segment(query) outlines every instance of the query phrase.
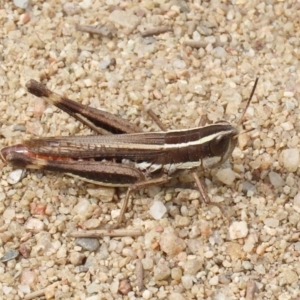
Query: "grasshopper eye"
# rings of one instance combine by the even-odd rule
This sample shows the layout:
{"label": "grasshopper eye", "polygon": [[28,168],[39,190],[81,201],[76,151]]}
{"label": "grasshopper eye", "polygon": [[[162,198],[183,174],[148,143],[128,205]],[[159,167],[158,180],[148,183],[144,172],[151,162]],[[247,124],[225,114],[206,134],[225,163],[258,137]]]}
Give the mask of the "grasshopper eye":
{"label": "grasshopper eye", "polygon": [[225,152],[226,153],[229,146],[229,140],[227,136],[220,136],[215,139],[211,141],[210,146],[211,153],[215,156],[223,156]]}

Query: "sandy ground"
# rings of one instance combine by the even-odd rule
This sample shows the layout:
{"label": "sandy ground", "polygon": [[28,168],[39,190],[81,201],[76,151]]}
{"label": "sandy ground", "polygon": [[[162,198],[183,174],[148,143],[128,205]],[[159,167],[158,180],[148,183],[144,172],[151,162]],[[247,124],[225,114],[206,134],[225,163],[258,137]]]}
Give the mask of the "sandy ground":
{"label": "sandy ground", "polygon": [[[2,299],[219,299],[299,299],[300,249],[299,139],[300,59],[300,1],[177,1],[151,0],[131,1],[33,1],[27,9],[17,9],[12,1],[0,0],[0,149],[32,137],[92,134],[89,130],[63,112],[28,93],[24,84],[32,78],[46,84],[49,89],[74,100],[122,116],[146,131],[154,131],[159,129],[144,110],[151,107],[168,129],[196,127],[204,114],[210,123],[224,119],[236,125],[251,91],[255,78],[259,76],[259,83],[240,130],[248,130],[239,136],[238,144],[231,157],[220,169],[205,172],[207,190],[212,201],[221,203],[223,214],[217,206],[204,204],[193,184],[182,184],[193,181],[189,173],[163,187],[155,186],[135,193],[122,228],[127,230],[124,237],[104,237],[79,240],[69,235],[72,230],[97,230],[115,222],[127,189],[106,189],[55,173],[36,171],[28,171],[18,176],[9,165],[0,162],[0,291]],[[154,199],[168,211],[157,221],[148,213]],[[97,34],[89,34],[76,29],[76,24],[92,26]],[[143,233],[135,238],[129,230],[139,230]]]}

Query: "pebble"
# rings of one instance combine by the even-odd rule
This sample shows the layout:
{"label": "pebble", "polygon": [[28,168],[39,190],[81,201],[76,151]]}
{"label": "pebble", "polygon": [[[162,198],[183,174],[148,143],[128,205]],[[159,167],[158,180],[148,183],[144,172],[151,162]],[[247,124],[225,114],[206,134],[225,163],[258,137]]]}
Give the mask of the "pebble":
{"label": "pebble", "polygon": [[286,149],[281,152],[280,158],[283,165],[288,172],[296,172],[299,166],[300,162],[300,158],[299,149],[295,148],[291,149]]}
{"label": "pebble", "polygon": [[279,220],[274,218],[266,218],[264,221],[264,223],[265,225],[273,228],[277,228],[279,225]]}
{"label": "pebble", "polygon": [[4,220],[6,221],[4,222],[9,222],[14,219],[16,214],[15,213],[15,209],[9,208],[7,208],[3,213],[2,215]]}
{"label": "pebble", "polygon": [[219,169],[216,174],[217,179],[223,183],[227,185],[232,185],[237,176],[237,175],[232,169],[228,168],[224,169]]}
{"label": "pebble", "polygon": [[68,16],[72,16],[78,14],[80,10],[79,6],[77,4],[69,2],[68,2],[63,5],[63,10]]}
{"label": "pebble", "polygon": [[73,214],[78,216],[83,219],[85,219],[92,215],[93,211],[93,208],[90,202],[86,199],[81,199],[74,207],[72,211]]}
{"label": "pebble", "polygon": [[286,131],[292,131],[290,130],[294,129],[294,127],[292,123],[290,122],[284,122],[279,125]]}
{"label": "pebble", "polygon": [[181,280],[182,284],[185,289],[190,290],[192,288],[194,281],[193,283],[194,279],[194,276],[189,275],[186,275],[182,276]]}
{"label": "pebble", "polygon": [[173,268],[172,267],[171,274],[171,278],[175,280],[180,281],[182,276],[182,270],[179,268],[175,268],[177,267]]}
{"label": "pebble", "polygon": [[299,278],[298,274],[292,270],[291,270],[288,268],[286,268],[281,274],[281,278],[279,282],[280,286],[286,285],[290,285],[297,282]]}
{"label": "pebble", "polygon": [[84,222],[84,228],[88,230],[94,229],[99,227],[101,223],[100,219],[96,219],[92,218],[93,219],[89,219]]}
{"label": "pebble", "polygon": [[171,232],[165,232],[163,233],[162,233],[159,244],[160,244],[161,250],[167,254],[169,256],[173,256],[179,253],[185,249],[186,247],[184,240],[178,237],[175,233]]}
{"label": "pebble", "polygon": [[231,224],[229,228],[229,236],[232,240],[246,237],[248,234],[248,227],[246,222],[244,221],[237,222],[237,221]]}
{"label": "pebble", "polygon": [[284,186],[285,183],[281,176],[277,173],[272,171],[270,172],[269,173],[269,179],[271,183],[274,187],[280,187]]}
{"label": "pebble", "polygon": [[149,214],[156,220],[160,220],[165,214],[167,211],[167,210],[165,206],[161,201],[155,200],[152,204],[149,210]]}
{"label": "pebble", "polygon": [[40,220],[36,218],[29,218],[25,224],[25,229],[31,232],[36,233],[40,232],[44,230],[45,224]]}
{"label": "pebble", "polygon": [[187,260],[184,266],[184,274],[187,275],[194,275],[203,268],[203,264],[204,264],[203,260],[199,258],[198,258],[191,260]]}
{"label": "pebble", "polygon": [[4,253],[4,254],[1,259],[1,262],[6,262],[11,260],[17,257],[18,257],[19,253],[19,251],[13,249],[11,250],[10,250]]}
{"label": "pebble", "polygon": [[218,275],[213,276],[209,281],[209,284],[213,286],[215,286],[219,284],[219,279]]}
{"label": "pebble", "polygon": [[93,2],[92,0],[84,0],[80,2],[79,5],[80,7],[84,9],[88,9],[92,6]]}
{"label": "pebble", "polygon": [[118,290],[120,294],[124,295],[128,295],[128,294],[132,289],[132,287],[129,280],[128,279],[124,279],[120,281]]}
{"label": "pebble", "polygon": [[25,270],[22,270],[20,278],[21,280],[21,284],[24,285],[30,286],[34,286],[37,280],[37,276],[34,272],[27,269],[23,269]]}
{"label": "pebble", "polygon": [[71,252],[69,255],[69,260],[72,265],[77,266],[82,265],[83,261],[85,257],[85,255],[81,253],[77,252]]}
{"label": "pebble", "polygon": [[142,294],[143,299],[148,300],[152,297],[152,292],[149,290],[144,290]]}
{"label": "pebble", "polygon": [[186,300],[186,299],[182,294],[178,293],[171,293],[168,298],[170,300]]}
{"label": "pebble", "polygon": [[115,9],[109,16],[109,21],[111,21],[113,23],[120,25],[129,29],[132,30],[135,28],[140,21],[140,19],[130,11],[121,10]]}
{"label": "pebble", "polygon": [[16,6],[22,9],[24,9],[28,7],[29,1],[30,0],[15,0],[13,1]]}
{"label": "pebble", "polygon": [[154,263],[152,258],[146,258],[142,259],[142,262],[144,270],[151,270],[153,267]]}
{"label": "pebble", "polygon": [[9,184],[13,184],[12,185],[17,183],[23,178],[26,171],[23,169],[17,169],[13,171],[8,175],[7,181]]}
{"label": "pebble", "polygon": [[97,250],[100,246],[98,239],[92,238],[76,238],[75,243],[76,245],[80,246],[84,249],[92,252]]}
{"label": "pebble", "polygon": [[171,274],[171,270],[167,262],[162,260],[160,260],[157,264],[154,269],[154,279],[157,281],[165,280],[169,278]]}
{"label": "pebble", "polygon": [[217,47],[213,49],[212,54],[213,56],[217,58],[221,58],[225,57],[226,53],[226,50],[222,47]]}

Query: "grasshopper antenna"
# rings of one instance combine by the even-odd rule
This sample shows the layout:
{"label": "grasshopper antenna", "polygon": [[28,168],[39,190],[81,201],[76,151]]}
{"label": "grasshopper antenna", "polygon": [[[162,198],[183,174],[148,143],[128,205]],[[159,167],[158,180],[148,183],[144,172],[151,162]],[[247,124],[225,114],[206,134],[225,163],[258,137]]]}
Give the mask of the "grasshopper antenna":
{"label": "grasshopper antenna", "polygon": [[244,117],[247,109],[249,106],[255,91],[257,86],[258,80],[259,78],[257,77],[254,84],[251,94],[247,102],[246,106],[240,119],[238,122],[236,127],[239,127],[242,123]]}

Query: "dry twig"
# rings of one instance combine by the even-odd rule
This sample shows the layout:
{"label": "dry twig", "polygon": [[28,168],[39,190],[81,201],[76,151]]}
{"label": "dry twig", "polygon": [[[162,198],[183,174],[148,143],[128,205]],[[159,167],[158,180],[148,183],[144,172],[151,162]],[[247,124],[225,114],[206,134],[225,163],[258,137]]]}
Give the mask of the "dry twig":
{"label": "dry twig", "polygon": [[78,231],[74,231],[69,233],[68,235],[72,237],[78,238],[79,237],[94,237],[94,238],[106,236],[114,237],[133,236],[138,236],[142,235],[142,231],[137,229],[113,229],[115,230],[109,229],[104,229],[102,230],[96,230]]}

